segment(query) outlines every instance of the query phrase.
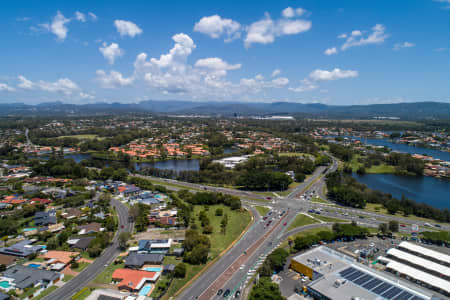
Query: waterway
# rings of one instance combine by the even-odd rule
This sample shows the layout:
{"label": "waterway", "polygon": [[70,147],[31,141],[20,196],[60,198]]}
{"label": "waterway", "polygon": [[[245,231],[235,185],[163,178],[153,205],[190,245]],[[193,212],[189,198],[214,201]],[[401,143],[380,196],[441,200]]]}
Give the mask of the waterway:
{"label": "waterway", "polygon": [[432,157],[446,161],[450,161],[450,152],[446,152],[435,149],[431,149],[427,148],[411,146],[404,144],[395,143],[389,139],[382,139],[366,138],[350,136],[341,136],[346,137],[361,141],[362,143],[378,146],[384,146],[389,148],[395,151],[413,154],[418,154],[422,155],[425,154]]}
{"label": "waterway", "polygon": [[198,171],[200,168],[200,163],[198,159],[170,159],[172,160],[157,161],[159,162],[151,163],[136,163],[134,168],[138,171],[143,168],[146,167],[152,167],[165,170],[173,170],[177,172],[184,171]]}
{"label": "waterway", "polygon": [[417,202],[422,202],[438,208],[445,208],[450,209],[450,198],[449,194],[450,190],[450,183],[449,181],[427,176],[418,177],[406,176],[399,176],[391,174],[366,174],[361,176],[354,173],[351,175],[360,182],[365,184],[370,188],[374,190],[379,190],[383,192],[392,194],[392,196],[398,199],[401,199],[402,195]]}

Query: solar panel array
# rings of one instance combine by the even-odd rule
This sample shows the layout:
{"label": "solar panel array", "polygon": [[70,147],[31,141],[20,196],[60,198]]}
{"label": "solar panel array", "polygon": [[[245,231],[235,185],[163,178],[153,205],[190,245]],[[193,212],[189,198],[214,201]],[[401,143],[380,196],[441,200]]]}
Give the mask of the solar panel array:
{"label": "solar panel array", "polygon": [[353,267],[349,267],[339,273],[342,277],[365,289],[374,293],[386,299],[399,300],[426,300],[422,298],[417,296],[416,296],[409,292],[391,284]]}

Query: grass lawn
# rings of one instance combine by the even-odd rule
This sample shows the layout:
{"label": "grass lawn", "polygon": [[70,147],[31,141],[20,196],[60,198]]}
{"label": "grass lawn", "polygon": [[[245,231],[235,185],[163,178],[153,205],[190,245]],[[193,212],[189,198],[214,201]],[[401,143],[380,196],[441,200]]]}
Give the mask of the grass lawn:
{"label": "grass lawn", "polygon": [[[366,173],[369,174],[386,174],[395,173],[395,167],[390,165],[385,164],[381,164],[379,165],[374,165],[369,168],[366,169]],[[352,168],[353,172],[356,172],[360,166],[363,166],[363,164],[359,162],[358,163],[358,159],[362,157],[359,155],[354,155],[351,161],[350,160],[350,165]]]}
{"label": "grass lawn", "polygon": [[30,288],[23,293],[19,295],[19,299],[24,299],[31,295],[41,288],[40,286],[36,286],[38,287],[34,287]]}
{"label": "grass lawn", "polygon": [[310,217],[307,216],[303,214],[298,214],[287,230],[291,230],[295,228],[307,225],[316,223],[320,223],[319,222]]}
{"label": "grass lawn", "polygon": [[111,263],[106,269],[95,278],[93,282],[95,283],[104,284],[110,284],[112,280],[112,275],[115,270],[120,268],[124,268],[124,263],[117,264]]}
{"label": "grass lawn", "polygon": [[[231,210],[228,206],[220,205],[211,205],[206,213],[211,222],[211,226],[213,227],[213,233],[208,236],[211,242],[210,258],[213,259],[219,255],[233,240],[237,238],[246,227],[251,219],[250,214],[246,211]],[[226,234],[220,233],[220,223],[223,217],[221,216],[215,216],[215,210],[222,207],[224,215],[228,214],[229,219]],[[197,225],[200,231],[201,225],[198,216],[199,212],[203,210],[203,206],[194,206],[193,216],[195,216]]]}
{"label": "grass lawn", "polygon": [[322,215],[312,214],[314,217],[322,221],[327,222],[333,223],[336,222],[347,222],[346,220],[332,217],[324,216]]}
{"label": "grass lawn", "polygon": [[330,204],[330,202],[321,198],[317,196],[316,196],[310,201],[312,202],[321,203]]}
{"label": "grass lawn", "polygon": [[57,286],[53,285],[42,292],[38,296],[31,298],[34,300],[38,300],[44,298],[44,297],[52,292],[58,288]]}
{"label": "grass lawn", "polygon": [[[229,207],[222,205],[211,205],[206,213],[210,221],[213,228],[213,233],[208,236],[211,242],[209,261],[213,260],[235,240],[239,237],[239,236],[251,221],[251,216],[249,212],[245,211],[232,211]],[[187,269],[185,278],[181,279],[174,279],[168,290],[168,291],[162,299],[168,299],[178,291],[192,278],[206,266],[204,265],[191,265],[186,263]],[[229,220],[225,236],[220,231],[220,223],[223,217],[224,216],[215,216],[215,210],[218,208],[222,208],[224,214],[228,214]],[[198,215],[201,210],[203,210],[203,206],[196,205],[191,217],[195,217],[198,228],[201,230],[200,222],[198,219]],[[182,261],[175,260],[175,262],[170,262],[176,265]]]}
{"label": "grass lawn", "polygon": [[83,271],[89,264],[90,266],[90,263],[84,262],[79,262],[78,264],[80,265],[76,268],[71,270],[78,272],[80,272]]}
{"label": "grass lawn", "polygon": [[64,278],[62,280],[63,282],[67,282],[71,280],[74,276],[72,275],[64,275]]}
{"label": "grass lawn", "polygon": [[266,207],[260,206],[254,206],[254,207],[258,212],[261,216],[265,216],[269,211],[270,209]]}
{"label": "grass lawn", "polygon": [[96,139],[101,140],[105,138],[103,137],[98,137],[98,135],[92,134],[79,134],[81,135],[76,135],[60,136],[57,138],[74,138],[82,140],[85,139],[90,139],[88,140]]}

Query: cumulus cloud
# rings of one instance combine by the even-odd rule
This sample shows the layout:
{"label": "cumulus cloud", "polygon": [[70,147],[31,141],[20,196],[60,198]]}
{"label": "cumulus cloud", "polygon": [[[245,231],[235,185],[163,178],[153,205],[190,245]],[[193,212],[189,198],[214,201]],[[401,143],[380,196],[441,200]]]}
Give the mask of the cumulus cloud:
{"label": "cumulus cloud", "polygon": [[56,35],[59,40],[63,41],[67,37],[68,29],[66,25],[66,24],[70,22],[70,19],[65,18],[63,14],[59,11],[57,11],[57,15],[53,18],[51,23],[40,24],[41,27]]}
{"label": "cumulus cloud", "polygon": [[384,25],[380,24],[376,24],[371,30],[372,31],[365,36],[361,31],[357,30],[352,31],[349,36],[345,35],[346,39],[344,43],[341,47],[341,50],[344,51],[352,47],[358,46],[362,46],[372,44],[381,44],[387,39],[389,35],[385,33],[386,29]]}
{"label": "cumulus cloud", "polygon": [[318,85],[314,82],[306,78],[300,81],[300,85],[298,86],[299,87],[289,88],[290,91],[297,92],[305,92],[314,90],[318,88]]}
{"label": "cumulus cloud", "polygon": [[103,70],[96,70],[97,78],[103,88],[115,88],[121,86],[125,86],[129,85],[133,83],[134,79],[133,77],[126,78],[119,72],[112,70],[108,73],[107,73]]}
{"label": "cumulus cloud", "polygon": [[139,35],[143,32],[141,28],[140,28],[134,23],[130,21],[120,20],[116,20],[114,21],[114,25],[121,37],[122,36],[129,36],[133,38],[137,35]]}
{"label": "cumulus cloud", "polygon": [[100,48],[99,49],[99,50],[102,54],[108,61],[110,64],[114,64],[116,58],[123,56],[124,52],[119,46],[117,43],[111,43],[110,45],[106,45],[108,44],[104,42]]}
{"label": "cumulus cloud", "polygon": [[333,48],[329,48],[324,51],[324,54],[327,55],[332,55],[337,53],[337,48],[335,47],[331,47]]}
{"label": "cumulus cloud", "polygon": [[213,38],[218,38],[224,35],[227,42],[240,37],[240,33],[239,31],[241,27],[240,23],[237,22],[231,19],[222,18],[222,17],[216,14],[211,16],[203,17],[194,25],[194,31],[202,33],[207,35]]}
{"label": "cumulus cloud", "polygon": [[81,22],[86,22],[86,15],[84,13],[77,11],[75,13],[75,19]]}
{"label": "cumulus cloud", "polygon": [[0,91],[6,91],[11,92],[15,91],[15,89],[7,84],[5,83],[0,83]]}
{"label": "cumulus cloud", "polygon": [[34,83],[23,76],[21,75],[19,75],[18,78],[20,83],[19,83],[18,87],[24,89],[30,90],[34,88]]}
{"label": "cumulus cloud", "polygon": [[213,58],[206,58],[197,60],[195,64],[196,67],[201,67],[210,69],[215,70],[233,70],[241,68],[241,64],[237,64],[231,65],[224,61],[220,58],[216,57],[211,57]]}
{"label": "cumulus cloud", "polygon": [[294,9],[291,7],[286,7],[282,12],[282,16],[286,18],[292,18],[296,16],[302,16],[305,12],[306,14],[306,10],[302,8],[298,8]]}
{"label": "cumulus cloud", "polygon": [[267,12],[264,18],[258,21],[251,24],[247,28],[247,33],[244,42],[246,47],[250,47],[253,43],[266,44],[273,43],[276,37],[287,35],[293,35],[308,31],[312,27],[312,23],[308,20],[300,19],[284,18],[273,20]]}
{"label": "cumulus cloud", "polygon": [[276,69],[272,72],[271,77],[275,77],[279,75],[281,72],[281,70],[280,69]]}
{"label": "cumulus cloud", "polygon": [[271,81],[275,88],[276,87],[283,87],[289,84],[289,79],[285,77],[279,77],[277,78],[276,78]]}
{"label": "cumulus cloud", "polygon": [[91,100],[96,98],[92,95],[87,93],[81,92],[80,91],[79,96],[82,99]]}
{"label": "cumulus cloud", "polygon": [[338,68],[333,69],[332,71],[317,69],[310,73],[309,77],[314,80],[317,81],[325,81],[341,79],[348,78],[353,78],[358,76],[358,72],[353,70],[342,70]]}
{"label": "cumulus cloud", "polygon": [[80,90],[77,84],[71,80],[67,78],[61,78],[53,82],[46,81],[40,80],[36,82],[29,80],[20,74],[18,77],[19,81],[18,87],[23,89],[30,90],[35,89],[53,93],[58,93],[56,92],[62,93],[68,95],[72,94],[72,93]]}
{"label": "cumulus cloud", "polygon": [[393,48],[396,52],[397,51],[403,48],[410,48],[415,46],[415,44],[410,42],[404,41],[406,42],[400,43],[396,43]]}

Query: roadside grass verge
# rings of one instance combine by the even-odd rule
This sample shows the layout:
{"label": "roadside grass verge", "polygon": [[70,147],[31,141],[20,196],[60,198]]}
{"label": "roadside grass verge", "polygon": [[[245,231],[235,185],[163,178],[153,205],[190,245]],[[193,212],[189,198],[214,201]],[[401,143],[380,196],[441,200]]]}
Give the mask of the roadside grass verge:
{"label": "roadside grass verge", "polygon": [[261,216],[265,216],[269,211],[270,209],[266,207],[260,206],[254,206],[254,207],[258,212]]}
{"label": "roadside grass verge", "polygon": [[124,268],[124,263],[122,263],[116,264],[112,263],[106,267],[104,271],[97,276],[94,280],[93,283],[104,284],[110,284],[112,280],[112,275],[115,270],[120,268]]}
{"label": "roadside grass verge", "polygon": [[54,285],[46,289],[37,296],[32,298],[34,300],[38,300],[43,298],[58,288],[58,287]]}
{"label": "roadside grass verge", "polygon": [[322,215],[314,214],[310,214],[312,215],[317,219],[321,220],[322,221],[332,223],[347,222],[347,220],[336,218]]}
{"label": "roadside grass verge", "polygon": [[319,223],[318,221],[306,215],[302,214],[298,214],[294,220],[288,228],[287,231],[291,230],[295,228],[311,224]]}

